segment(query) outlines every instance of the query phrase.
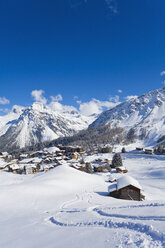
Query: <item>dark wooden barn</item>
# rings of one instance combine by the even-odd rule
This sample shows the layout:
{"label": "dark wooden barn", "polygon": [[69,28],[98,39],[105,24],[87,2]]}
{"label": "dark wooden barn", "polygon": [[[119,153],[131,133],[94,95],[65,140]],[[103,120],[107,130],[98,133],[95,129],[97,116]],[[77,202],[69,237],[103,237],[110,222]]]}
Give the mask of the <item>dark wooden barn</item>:
{"label": "dark wooden barn", "polygon": [[109,191],[109,195],[116,198],[128,200],[132,200],[139,201],[144,200],[144,197],[141,193],[142,188],[141,187],[138,182],[138,181],[133,178],[129,176],[121,176],[123,177],[118,178],[116,182],[116,183],[111,184],[108,189]]}

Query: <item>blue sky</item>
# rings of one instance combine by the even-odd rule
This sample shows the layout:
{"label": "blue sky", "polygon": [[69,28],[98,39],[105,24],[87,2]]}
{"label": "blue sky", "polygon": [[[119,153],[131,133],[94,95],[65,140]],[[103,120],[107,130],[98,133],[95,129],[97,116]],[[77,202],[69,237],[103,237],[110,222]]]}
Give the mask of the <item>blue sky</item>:
{"label": "blue sky", "polygon": [[59,94],[63,97],[57,100],[66,105],[73,105],[79,107],[80,104],[89,102],[94,98],[101,102],[114,101],[123,101],[126,96],[133,95],[139,95],[152,90],[163,87],[163,83],[165,76],[159,74],[165,70],[165,34],[164,30],[165,18],[165,0],[159,0],[54,0],[30,0],[26,1],[18,0],[7,0],[5,1],[0,1],[0,93],[0,103],[1,115],[4,109],[10,109],[12,105],[16,104],[26,106],[30,105],[37,97],[30,93],[35,90],[41,90],[48,103],[52,98],[49,96],[55,96]]}

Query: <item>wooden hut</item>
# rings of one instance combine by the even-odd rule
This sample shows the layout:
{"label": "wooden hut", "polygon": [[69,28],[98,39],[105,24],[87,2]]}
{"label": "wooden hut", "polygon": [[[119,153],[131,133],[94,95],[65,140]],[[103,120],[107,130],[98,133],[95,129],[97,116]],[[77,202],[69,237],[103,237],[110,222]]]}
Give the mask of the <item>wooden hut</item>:
{"label": "wooden hut", "polygon": [[136,150],[139,151],[143,151],[143,148],[139,147],[136,147]]}
{"label": "wooden hut", "polygon": [[109,165],[108,163],[103,161],[101,162],[98,161],[93,164],[94,172],[107,172],[111,171],[110,163]]}
{"label": "wooden hut", "polygon": [[118,167],[116,168],[116,172],[121,173],[127,173],[129,171],[123,166]]}
{"label": "wooden hut", "polygon": [[146,154],[152,155],[154,151],[152,150],[154,149],[145,149],[144,153],[145,151],[145,155]]}
{"label": "wooden hut", "polygon": [[72,159],[78,160],[79,156],[80,155],[76,152],[74,153],[72,153],[71,156]]}
{"label": "wooden hut", "polygon": [[54,168],[54,165],[52,164],[48,164],[43,167],[44,172],[46,172]]}
{"label": "wooden hut", "polygon": [[28,164],[25,168],[26,175],[27,174],[36,174],[34,173],[38,172],[36,165],[32,164]]}
{"label": "wooden hut", "polygon": [[125,175],[117,179],[117,182],[110,185],[108,189],[109,193],[110,196],[121,199],[130,200],[140,201],[144,199],[145,198],[141,193],[142,188],[141,187],[137,180],[129,176]]}
{"label": "wooden hut", "polygon": [[23,169],[17,164],[12,164],[8,166],[9,173],[10,172],[20,174],[24,173],[23,172]]}

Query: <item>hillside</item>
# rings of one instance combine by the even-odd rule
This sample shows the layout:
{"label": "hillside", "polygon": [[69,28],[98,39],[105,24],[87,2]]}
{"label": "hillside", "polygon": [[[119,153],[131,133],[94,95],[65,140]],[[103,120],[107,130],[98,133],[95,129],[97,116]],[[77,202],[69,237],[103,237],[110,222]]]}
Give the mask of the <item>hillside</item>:
{"label": "hillside", "polygon": [[110,110],[104,112],[89,126],[92,127],[97,127],[97,126],[110,124],[112,127],[115,126],[123,128],[134,135],[139,139],[144,140],[144,145],[151,145],[155,143],[160,137],[164,135],[165,131],[165,87],[148,93],[138,97],[136,97],[124,102]]}

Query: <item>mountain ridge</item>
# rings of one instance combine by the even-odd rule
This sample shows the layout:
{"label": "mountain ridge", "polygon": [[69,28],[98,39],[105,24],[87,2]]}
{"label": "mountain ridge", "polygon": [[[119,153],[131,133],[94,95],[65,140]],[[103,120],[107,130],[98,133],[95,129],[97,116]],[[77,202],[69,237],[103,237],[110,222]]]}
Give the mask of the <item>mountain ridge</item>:
{"label": "mountain ridge", "polygon": [[82,116],[77,112],[71,111],[71,113],[67,112],[61,114],[52,110],[52,109],[47,106],[45,106],[41,103],[33,103],[32,106],[22,109],[17,106],[13,108],[12,112],[5,116],[0,119],[2,124],[0,130],[1,135],[0,138],[0,149],[4,148],[2,149],[21,148],[33,145],[38,143],[52,140],[61,137],[66,136],[70,136],[83,129],[88,127],[90,120],[88,117]]}
{"label": "mountain ridge", "polygon": [[[87,130],[87,133],[83,132],[83,137],[88,137],[88,134],[95,139],[95,133],[97,137],[97,131],[101,136],[107,125],[112,127],[110,128],[122,128],[115,130],[120,130],[119,134],[120,138],[123,129],[123,139],[119,138],[124,142],[124,140],[133,142],[136,141],[141,141],[146,146],[155,144],[157,140],[164,136],[165,130],[165,86],[163,88],[151,91],[138,97],[133,97],[133,98],[121,103],[109,110],[102,112],[98,117],[95,115],[88,117],[81,115],[75,108],[68,109],[62,112],[55,111],[47,105],[37,102],[33,103],[30,107],[13,106],[12,111],[6,115],[0,117],[0,150],[2,151],[12,150],[26,147],[35,146],[36,144],[48,142],[64,137],[70,137],[82,130]],[[80,135],[75,137],[77,140],[82,138],[82,132]],[[94,135],[88,132],[92,127],[93,129]],[[96,129],[94,128],[105,126],[103,129]]]}
{"label": "mountain ridge", "polygon": [[113,126],[117,126],[125,129],[128,131],[131,129],[133,129],[138,137],[142,137],[146,139],[146,143],[148,144],[152,143],[152,139],[156,140],[164,134],[165,130],[165,90],[165,86],[163,88],[156,90],[150,92],[123,102],[112,109],[106,111],[100,114],[100,115],[88,128],[110,124],[113,128]]}

